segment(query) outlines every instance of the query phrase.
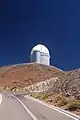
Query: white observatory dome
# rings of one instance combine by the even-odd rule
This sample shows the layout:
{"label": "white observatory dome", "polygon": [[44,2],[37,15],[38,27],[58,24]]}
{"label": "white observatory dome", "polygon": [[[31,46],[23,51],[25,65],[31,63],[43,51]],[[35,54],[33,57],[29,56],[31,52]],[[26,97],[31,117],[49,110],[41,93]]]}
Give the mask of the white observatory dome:
{"label": "white observatory dome", "polygon": [[41,44],[40,44],[36,45],[36,46],[32,48],[30,56],[30,61],[32,62],[36,62],[37,63],[49,65],[50,63],[50,54],[48,48],[47,48],[43,45]]}
{"label": "white observatory dome", "polygon": [[38,51],[42,53],[47,53],[45,54],[50,55],[48,48],[41,44],[39,44],[34,47],[33,48],[31,51],[31,53],[32,55],[34,51]]}

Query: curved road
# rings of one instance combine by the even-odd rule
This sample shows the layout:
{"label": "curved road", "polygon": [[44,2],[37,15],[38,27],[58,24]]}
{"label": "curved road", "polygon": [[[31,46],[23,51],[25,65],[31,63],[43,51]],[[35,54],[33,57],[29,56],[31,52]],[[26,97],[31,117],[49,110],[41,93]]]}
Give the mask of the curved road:
{"label": "curved road", "polygon": [[57,111],[48,107],[33,100],[28,98],[26,98],[22,95],[20,95],[16,97],[14,95],[8,94],[2,94],[2,102],[0,106],[0,120],[79,120],[79,119],[72,117],[68,116]]}

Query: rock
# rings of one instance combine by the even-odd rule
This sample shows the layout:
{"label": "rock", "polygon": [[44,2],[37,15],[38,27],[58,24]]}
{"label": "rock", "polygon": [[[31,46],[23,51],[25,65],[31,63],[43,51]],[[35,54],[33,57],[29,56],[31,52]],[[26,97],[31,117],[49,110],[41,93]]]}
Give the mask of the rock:
{"label": "rock", "polygon": [[76,94],[76,99],[79,99],[80,101],[80,94],[78,94],[77,96]]}

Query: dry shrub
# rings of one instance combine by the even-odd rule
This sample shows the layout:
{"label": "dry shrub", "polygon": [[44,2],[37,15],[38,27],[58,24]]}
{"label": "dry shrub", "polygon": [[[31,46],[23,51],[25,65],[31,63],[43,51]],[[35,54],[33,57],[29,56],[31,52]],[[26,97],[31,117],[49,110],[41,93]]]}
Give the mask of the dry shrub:
{"label": "dry shrub", "polygon": [[80,109],[80,100],[74,99],[72,99],[68,101],[67,109],[73,111],[77,109]]}
{"label": "dry shrub", "polygon": [[64,96],[60,94],[59,94],[55,96],[55,100],[58,106],[62,106],[67,105],[68,102],[67,97]]}
{"label": "dry shrub", "polygon": [[43,99],[45,99],[43,100],[48,99],[49,95],[44,93],[34,93],[36,94],[31,94],[31,96],[35,98]]}

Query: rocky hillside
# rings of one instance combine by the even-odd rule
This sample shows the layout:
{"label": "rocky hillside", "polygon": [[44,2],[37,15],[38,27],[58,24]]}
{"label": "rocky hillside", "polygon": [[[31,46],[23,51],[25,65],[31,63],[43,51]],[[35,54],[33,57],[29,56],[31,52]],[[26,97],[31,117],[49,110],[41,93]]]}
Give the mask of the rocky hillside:
{"label": "rocky hillside", "polygon": [[63,73],[65,74],[60,74],[60,76],[54,77],[45,81],[40,82],[30,86],[27,88],[24,89],[32,92],[33,91],[36,92],[34,91],[39,92],[43,92],[43,91],[50,94],[57,94],[55,93],[59,94],[63,94],[69,96],[74,96],[78,98],[80,98],[80,70],[74,70],[72,71]]}
{"label": "rocky hillside", "polygon": [[31,92],[29,91],[34,92],[43,92],[51,94],[57,94],[55,93],[59,94],[63,94],[67,96],[73,96],[80,99],[80,70],[71,70],[73,71],[65,72],[62,74],[62,73],[58,75],[56,76],[58,77],[49,78],[51,79],[46,79],[46,81],[43,81],[35,84],[28,87],[23,88],[26,89],[24,90]]}
{"label": "rocky hillside", "polygon": [[28,86],[29,88],[29,90],[34,91],[45,91],[49,93],[60,93],[58,94],[62,93],[68,95],[77,96],[75,97],[80,97],[80,70],[78,69],[79,70],[74,70],[66,72],[64,72],[60,70],[53,66],[49,66],[40,64],[32,63],[28,63],[30,64],[20,64],[11,66],[1,67],[0,70],[0,87],[7,87],[7,86],[11,88],[16,88],[14,87],[22,88],[26,88],[26,91]]}
{"label": "rocky hillside", "polygon": [[29,63],[31,64],[22,64],[16,65],[5,67],[0,68],[0,86],[2,87],[6,86],[11,87],[22,87],[22,88],[36,83],[39,82],[55,77],[61,75],[59,74],[64,74],[64,72],[56,68],[56,67],[44,65],[33,63]]}
{"label": "rocky hillside", "polygon": [[60,76],[55,77],[45,81],[39,82],[41,83],[37,83],[34,85],[32,85],[27,88],[23,88],[25,89],[23,90],[30,91],[28,92],[32,94],[30,95],[36,98],[44,101],[49,103],[50,104],[60,107],[63,109],[70,111],[80,116],[80,70],[78,69],[79,70],[74,70],[67,72],[63,73],[65,74],[60,74]]}
{"label": "rocky hillside", "polygon": [[30,64],[20,64],[11,66],[1,67],[0,68],[0,90],[5,90],[18,91],[25,92],[29,93],[34,97],[49,103],[56,106],[60,107],[64,109],[69,110],[79,115],[80,115],[80,69],[76,70],[75,70],[64,72],[59,69],[55,68],[57,67],[33,63],[28,63]]}
{"label": "rocky hillside", "polygon": [[52,83],[51,88],[50,86],[47,92],[50,94],[54,94],[58,93],[59,94],[63,94],[69,96],[74,96],[80,99],[80,70],[71,70],[73,71],[66,72],[60,76],[58,76],[58,78]]}

